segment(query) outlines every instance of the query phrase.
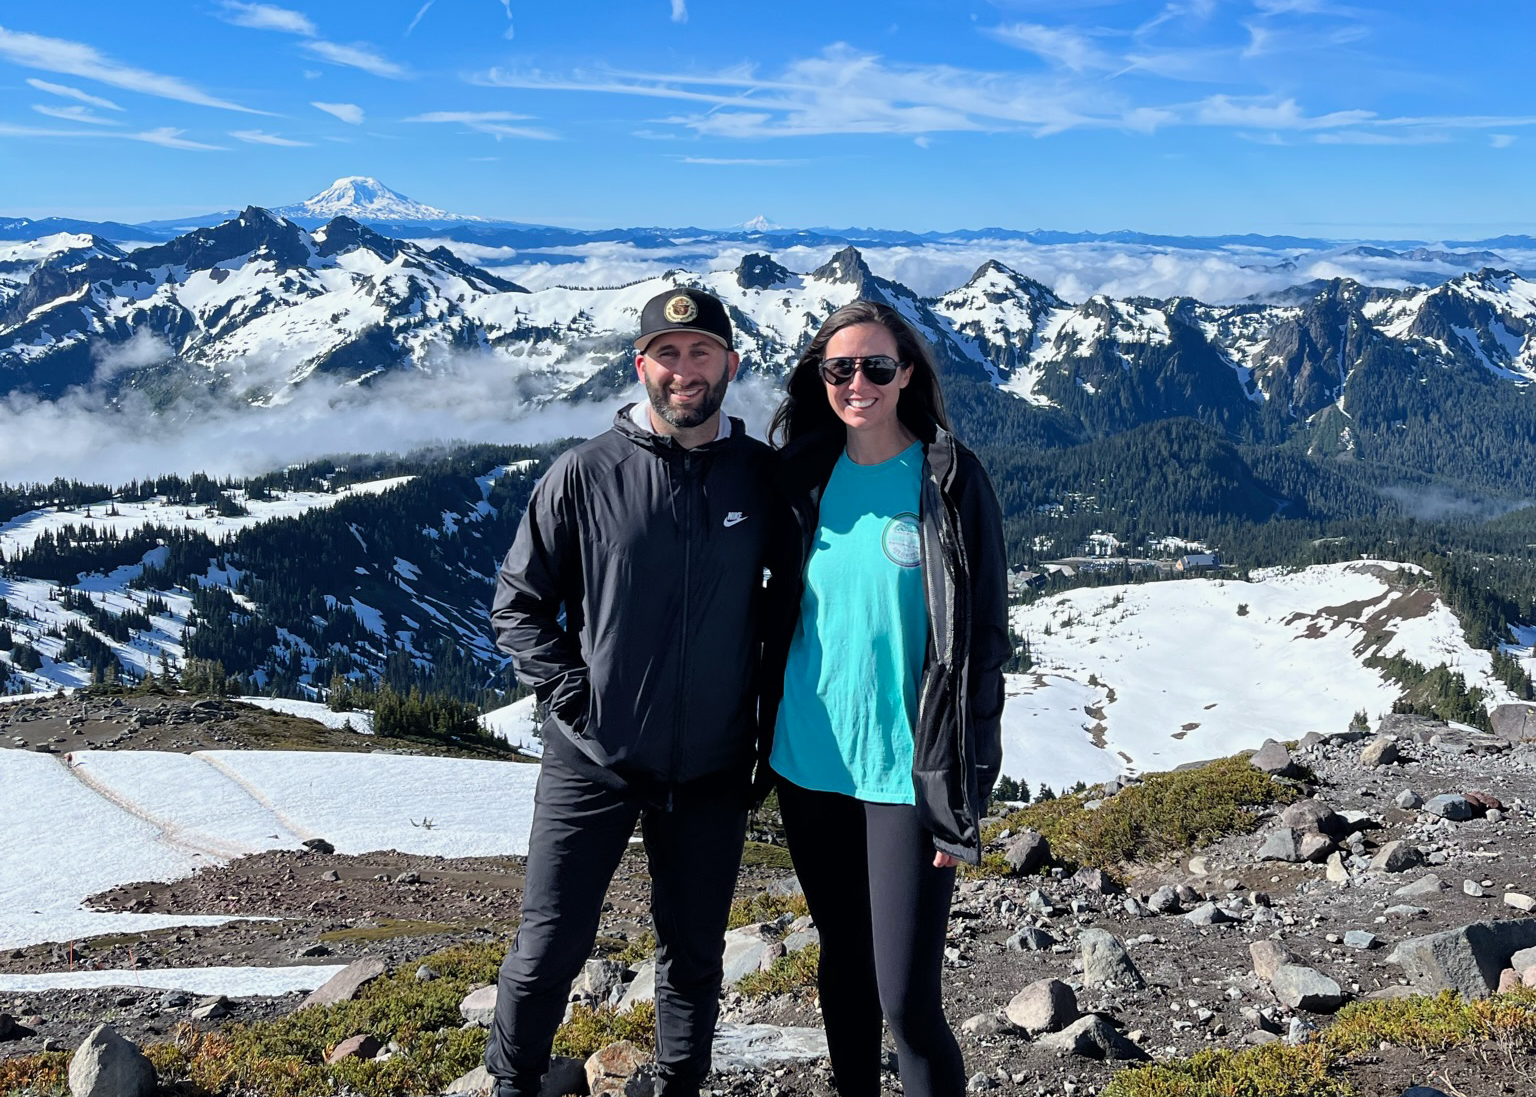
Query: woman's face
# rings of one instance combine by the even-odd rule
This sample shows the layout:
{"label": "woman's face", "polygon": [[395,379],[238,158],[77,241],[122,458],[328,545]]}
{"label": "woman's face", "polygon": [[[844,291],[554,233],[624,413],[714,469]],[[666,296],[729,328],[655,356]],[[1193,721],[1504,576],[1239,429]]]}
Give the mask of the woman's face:
{"label": "woman's face", "polygon": [[[834,385],[823,380],[829,402],[835,413],[849,430],[881,432],[898,428],[897,409],[900,392],[910,381],[912,373],[910,365],[903,364],[892,381],[883,385],[876,384],[859,368],[850,380],[840,385]],[[822,360],[883,356],[900,360],[896,340],[884,326],[876,323],[861,323],[844,328],[834,334],[825,347]]]}

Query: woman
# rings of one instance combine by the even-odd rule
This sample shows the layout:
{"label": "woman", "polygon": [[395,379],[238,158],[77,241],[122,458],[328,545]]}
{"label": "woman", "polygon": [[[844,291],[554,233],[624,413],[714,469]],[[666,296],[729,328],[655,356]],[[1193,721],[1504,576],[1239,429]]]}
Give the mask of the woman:
{"label": "woman", "polygon": [[769,604],[780,616],[765,645],[768,686],[764,716],[789,849],[821,936],[820,997],[836,1084],[842,1097],[876,1097],[880,1088],[882,1011],[894,1035],[906,1097],[958,1097],[966,1088],[962,1059],[939,998],[943,950],[957,860],[979,863],[979,824],[1000,765],[1001,668],[1010,651],[1001,514],[990,482],[974,455],[950,435],[931,354],[923,340],[886,305],[858,300],[831,315],[798,361],[771,429],[793,518],[794,559],[772,579]]}

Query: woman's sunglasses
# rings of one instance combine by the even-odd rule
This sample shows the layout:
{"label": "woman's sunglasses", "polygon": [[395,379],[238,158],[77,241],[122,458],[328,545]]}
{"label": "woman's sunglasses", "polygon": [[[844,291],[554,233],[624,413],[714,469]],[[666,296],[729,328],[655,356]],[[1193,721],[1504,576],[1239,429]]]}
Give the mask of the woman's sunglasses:
{"label": "woman's sunglasses", "polygon": [[821,377],[828,385],[841,386],[851,381],[855,373],[861,371],[871,383],[882,386],[889,384],[894,380],[902,364],[890,356],[878,355],[859,357],[839,357],[824,359],[820,366]]}

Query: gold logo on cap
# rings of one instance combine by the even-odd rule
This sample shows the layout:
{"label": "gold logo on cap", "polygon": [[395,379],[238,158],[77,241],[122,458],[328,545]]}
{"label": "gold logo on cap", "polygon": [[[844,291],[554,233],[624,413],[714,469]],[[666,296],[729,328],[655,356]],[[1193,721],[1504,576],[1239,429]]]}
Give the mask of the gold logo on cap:
{"label": "gold logo on cap", "polygon": [[695,301],[689,296],[685,294],[678,294],[667,301],[664,310],[664,314],[667,320],[673,323],[688,323],[694,320],[698,315],[698,307]]}

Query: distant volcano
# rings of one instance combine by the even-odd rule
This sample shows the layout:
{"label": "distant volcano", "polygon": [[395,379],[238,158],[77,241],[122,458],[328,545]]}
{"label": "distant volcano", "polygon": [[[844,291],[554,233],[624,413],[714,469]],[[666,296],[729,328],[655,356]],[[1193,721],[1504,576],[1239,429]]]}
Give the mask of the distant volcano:
{"label": "distant volcano", "polygon": [[453,213],[417,202],[369,177],[354,176],[338,179],[325,189],[302,203],[280,207],[272,211],[281,216],[296,219],[328,219],[338,216],[345,216],[360,220],[399,222],[422,221],[484,221],[481,217]]}

